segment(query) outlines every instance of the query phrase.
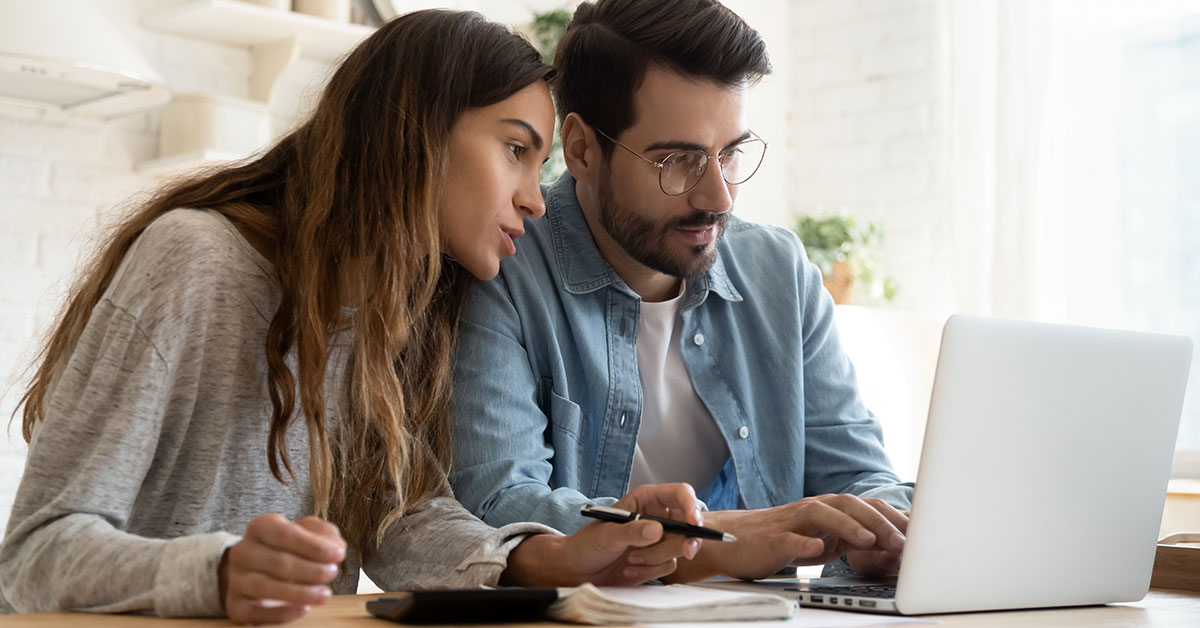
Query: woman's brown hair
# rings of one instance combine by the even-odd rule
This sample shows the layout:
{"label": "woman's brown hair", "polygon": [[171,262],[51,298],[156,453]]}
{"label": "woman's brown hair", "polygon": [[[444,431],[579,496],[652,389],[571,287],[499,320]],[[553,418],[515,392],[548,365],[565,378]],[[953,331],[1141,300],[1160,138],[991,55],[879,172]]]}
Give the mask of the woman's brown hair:
{"label": "woman's brown hair", "polygon": [[[439,188],[472,183],[444,180],[446,147],[452,126],[463,110],[495,104],[551,74],[535,49],[521,37],[475,13],[432,10],[407,14],[386,24],[353,51],[334,73],[310,118],[258,158],[166,186],[116,227],[72,288],[58,322],[35,360],[36,371],[19,404],[26,441],[43,415],[47,393],[131,245],[153,220],[176,208],[210,208],[226,216],[265,252],[274,265],[283,298],[270,323],[266,347],[268,388],[272,405],[267,453],[272,474],[283,483],[283,471],[295,479],[284,441],[287,427],[299,410],[307,424],[314,513],[337,524],[351,544],[363,550],[378,544],[386,527],[407,509],[441,489],[450,460],[449,406],[451,359],[458,315],[471,276],[455,263],[444,261],[439,232]],[[335,431],[327,429],[324,382],[333,337],[345,329],[354,332],[347,388]],[[284,358],[294,351],[297,367],[292,373]]]}

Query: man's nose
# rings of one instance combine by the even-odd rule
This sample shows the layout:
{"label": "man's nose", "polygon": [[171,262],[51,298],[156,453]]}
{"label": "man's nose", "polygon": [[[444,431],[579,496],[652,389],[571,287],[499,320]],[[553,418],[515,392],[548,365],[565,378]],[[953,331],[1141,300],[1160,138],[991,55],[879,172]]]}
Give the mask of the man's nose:
{"label": "man's nose", "polygon": [[718,160],[710,159],[700,181],[696,185],[689,193],[689,200],[694,209],[715,213],[722,213],[730,211],[733,206],[733,194],[729,184],[725,181]]}

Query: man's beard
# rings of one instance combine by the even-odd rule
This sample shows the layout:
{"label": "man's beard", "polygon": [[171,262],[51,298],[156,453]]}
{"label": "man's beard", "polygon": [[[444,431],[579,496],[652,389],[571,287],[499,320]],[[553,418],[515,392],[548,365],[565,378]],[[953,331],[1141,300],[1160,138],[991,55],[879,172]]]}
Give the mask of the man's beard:
{"label": "man's beard", "polygon": [[[610,171],[605,168],[598,191],[601,225],[623,250],[638,263],[664,274],[685,279],[690,279],[705,274],[717,258],[717,244],[723,236],[730,212],[715,213],[699,211],[672,221],[660,227],[634,210],[617,202],[613,194]],[[684,256],[673,256],[669,250],[667,240],[670,233],[677,228],[706,227],[714,225],[716,230],[716,236],[711,244],[692,246]]]}

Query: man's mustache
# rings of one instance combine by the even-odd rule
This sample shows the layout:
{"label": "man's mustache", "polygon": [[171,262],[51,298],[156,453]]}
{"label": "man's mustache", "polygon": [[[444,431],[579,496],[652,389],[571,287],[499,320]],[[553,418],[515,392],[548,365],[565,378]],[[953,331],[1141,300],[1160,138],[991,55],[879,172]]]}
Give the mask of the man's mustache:
{"label": "man's mustache", "polygon": [[715,225],[723,226],[727,223],[729,216],[729,212],[718,213],[704,212],[699,211],[670,223],[669,228],[673,229],[680,228],[703,228]]}

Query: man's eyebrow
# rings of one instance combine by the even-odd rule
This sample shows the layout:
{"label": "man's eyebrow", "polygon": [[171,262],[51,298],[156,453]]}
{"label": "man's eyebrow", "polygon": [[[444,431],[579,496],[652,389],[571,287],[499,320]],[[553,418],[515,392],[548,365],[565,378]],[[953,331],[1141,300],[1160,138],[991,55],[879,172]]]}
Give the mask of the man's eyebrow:
{"label": "man's eyebrow", "polygon": [[500,120],[500,122],[520,127],[526,131],[530,136],[531,141],[535,150],[540,151],[544,145],[544,141],[542,137],[530,124],[523,120],[510,118]]}
{"label": "man's eyebrow", "polygon": [[[691,142],[680,140],[667,140],[653,143],[642,150],[648,152],[656,150],[694,150],[707,151],[707,147]],[[752,137],[752,132],[748,130],[724,146],[721,150],[724,150],[740,143]]]}

